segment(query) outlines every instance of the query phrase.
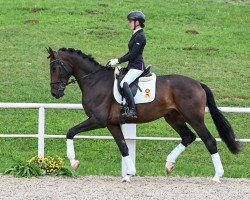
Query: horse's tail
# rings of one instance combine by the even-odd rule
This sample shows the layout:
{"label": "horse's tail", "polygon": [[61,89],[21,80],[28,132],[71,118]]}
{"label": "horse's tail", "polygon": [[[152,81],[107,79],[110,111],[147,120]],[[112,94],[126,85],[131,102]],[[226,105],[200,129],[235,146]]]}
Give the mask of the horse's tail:
{"label": "horse's tail", "polygon": [[204,84],[200,83],[203,89],[205,90],[207,98],[207,105],[209,109],[210,113],[216,127],[217,131],[218,131],[221,138],[226,144],[229,150],[234,154],[239,153],[241,150],[240,144],[239,142],[235,140],[235,136],[232,128],[229,122],[218,108],[216,105],[213,94],[209,87]]}

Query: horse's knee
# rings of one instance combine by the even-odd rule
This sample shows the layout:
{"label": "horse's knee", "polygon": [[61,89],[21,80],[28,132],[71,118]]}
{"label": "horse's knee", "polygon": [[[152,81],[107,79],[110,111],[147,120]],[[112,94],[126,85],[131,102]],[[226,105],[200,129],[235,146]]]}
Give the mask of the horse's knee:
{"label": "horse's knee", "polygon": [[66,137],[68,139],[73,139],[76,134],[73,128],[72,128],[68,130]]}

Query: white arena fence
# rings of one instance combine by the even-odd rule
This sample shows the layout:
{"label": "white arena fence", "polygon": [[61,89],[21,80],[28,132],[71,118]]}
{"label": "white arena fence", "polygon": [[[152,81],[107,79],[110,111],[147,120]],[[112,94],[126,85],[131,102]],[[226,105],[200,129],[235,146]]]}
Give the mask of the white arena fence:
{"label": "white arena fence", "polygon": [[[83,109],[82,104],[60,104],[52,103],[48,104],[40,103],[0,103],[0,108],[4,108],[35,109],[39,109],[38,120],[38,134],[0,134],[0,138],[38,138],[38,156],[43,158],[44,154],[44,142],[45,138],[61,138],[66,139],[66,135],[57,135],[45,134],[45,109]],[[135,164],[136,152],[136,140],[172,141],[180,141],[182,138],[168,137],[136,137],[136,124],[125,124],[121,126],[129,149],[129,153]],[[250,108],[236,107],[218,107],[222,112],[239,113],[250,113]],[[75,136],[76,139],[103,139],[110,140],[114,138],[111,136],[89,136],[83,135],[85,136]],[[122,176],[125,172],[125,164],[122,160]],[[250,139],[237,139],[241,142],[250,142]],[[196,141],[201,141],[201,139],[197,137]],[[216,141],[220,141],[222,140],[216,137]],[[206,107],[206,113],[208,110]]]}

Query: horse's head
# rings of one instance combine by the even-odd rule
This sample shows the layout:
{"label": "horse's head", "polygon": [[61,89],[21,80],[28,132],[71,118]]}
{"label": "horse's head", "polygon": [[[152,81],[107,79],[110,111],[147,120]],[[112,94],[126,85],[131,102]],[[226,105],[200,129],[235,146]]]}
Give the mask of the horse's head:
{"label": "horse's head", "polygon": [[67,63],[60,57],[59,53],[54,51],[49,47],[47,50],[49,54],[48,58],[50,59],[50,72],[51,80],[50,84],[51,88],[51,95],[57,99],[63,96],[64,96],[64,91],[68,82],[68,80],[72,74],[72,67]]}

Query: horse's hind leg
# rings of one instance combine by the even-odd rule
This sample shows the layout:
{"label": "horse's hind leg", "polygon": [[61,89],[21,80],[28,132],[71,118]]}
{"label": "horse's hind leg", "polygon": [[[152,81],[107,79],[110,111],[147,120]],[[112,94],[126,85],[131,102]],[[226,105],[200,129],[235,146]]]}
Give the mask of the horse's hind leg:
{"label": "horse's hind leg", "polygon": [[212,160],[215,170],[215,175],[213,179],[213,181],[221,183],[220,182],[220,177],[222,177],[224,173],[224,171],[219,154],[218,154],[216,141],[214,137],[211,134],[205,125],[204,122],[200,123],[191,122],[190,124],[197,133],[201,139],[204,143],[209,152],[210,152]]}
{"label": "horse's hind leg", "polygon": [[188,128],[183,118],[178,111],[174,110],[171,110],[165,117],[165,119],[170,125],[180,136],[182,140],[180,144],[172,150],[170,154],[167,157],[166,167],[166,171],[167,173],[171,173],[174,167],[174,164],[177,158],[186,148],[186,147],[194,141],[195,141],[196,137],[194,133]]}
{"label": "horse's hind leg", "polygon": [[222,165],[220,157],[217,150],[217,144],[215,139],[211,134],[204,123],[204,113],[205,111],[203,107],[200,109],[199,110],[197,105],[196,109],[190,109],[192,110],[191,114],[190,112],[183,112],[182,110],[182,113],[186,120],[196,132],[201,139],[205,145],[207,149],[211,155],[212,160],[215,170],[215,175],[213,179],[213,181],[218,182],[220,182],[220,176],[221,178],[224,173],[224,170]]}

